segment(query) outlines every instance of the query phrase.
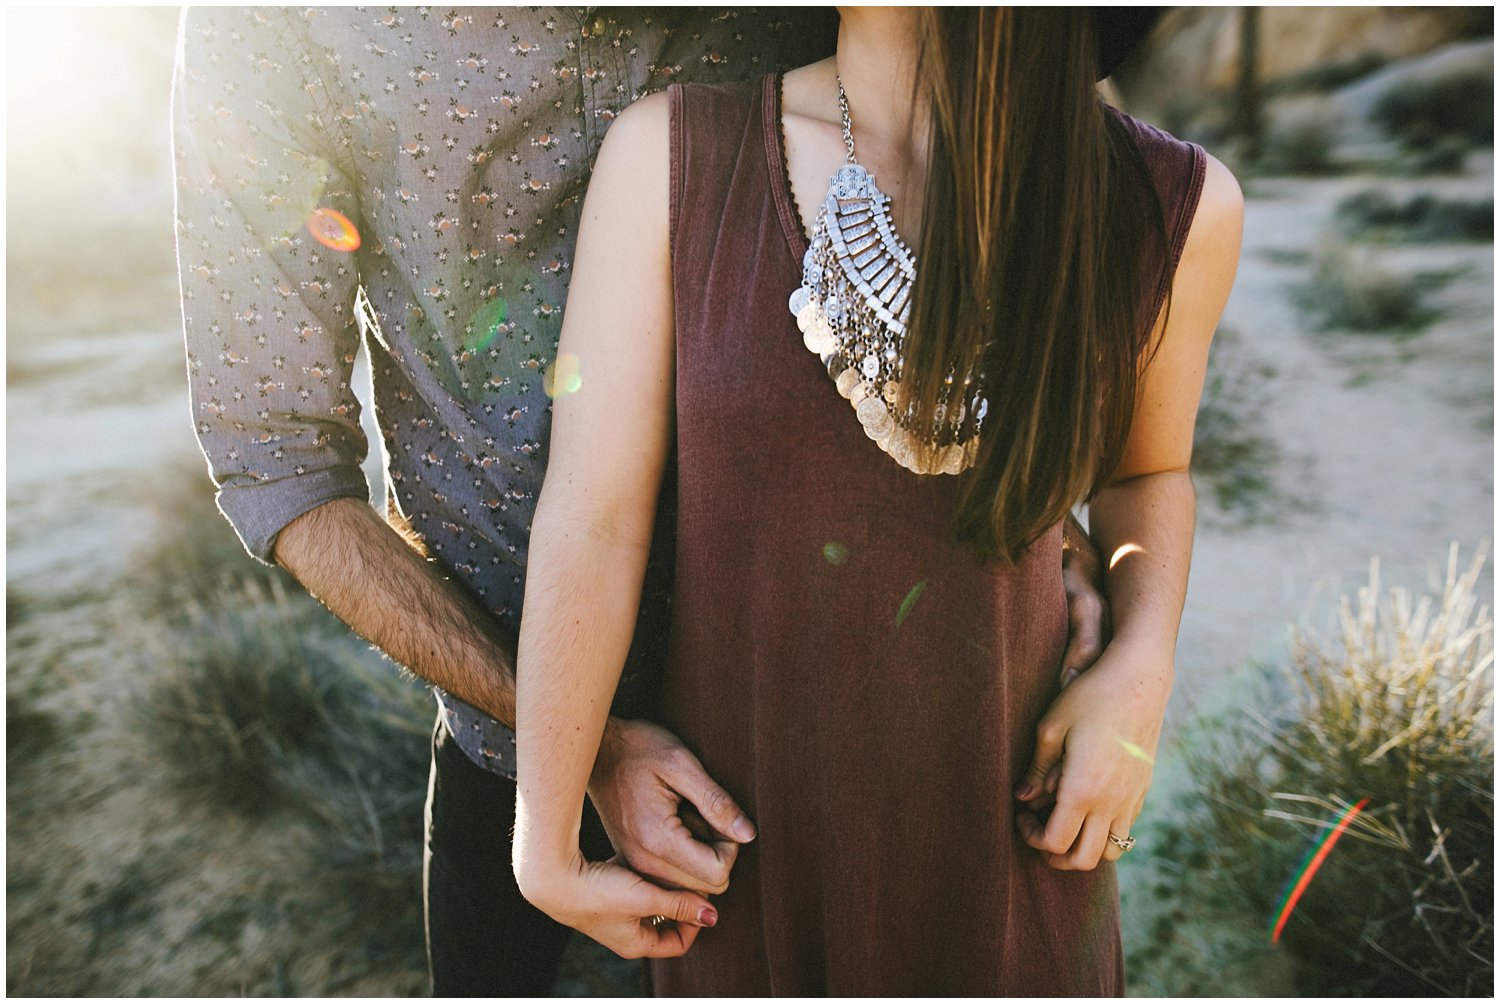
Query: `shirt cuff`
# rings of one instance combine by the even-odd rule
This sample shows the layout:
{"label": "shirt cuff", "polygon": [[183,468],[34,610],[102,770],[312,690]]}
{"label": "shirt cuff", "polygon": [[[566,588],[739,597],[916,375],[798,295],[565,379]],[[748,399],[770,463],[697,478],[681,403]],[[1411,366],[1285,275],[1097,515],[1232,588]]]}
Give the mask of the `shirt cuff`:
{"label": "shirt cuff", "polygon": [[273,564],[272,551],[277,536],[284,527],[301,515],[335,499],[351,497],[369,501],[369,486],[361,468],[356,466],[324,469],[267,481],[242,483],[222,488],[217,495],[218,508],[233,527],[249,553],[263,563]]}

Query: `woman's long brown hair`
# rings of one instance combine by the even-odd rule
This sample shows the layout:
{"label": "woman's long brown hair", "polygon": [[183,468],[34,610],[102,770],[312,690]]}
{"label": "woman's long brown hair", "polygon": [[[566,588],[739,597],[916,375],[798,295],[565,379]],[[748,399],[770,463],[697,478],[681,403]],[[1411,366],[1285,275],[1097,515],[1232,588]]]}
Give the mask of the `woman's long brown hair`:
{"label": "woman's long brown hair", "polygon": [[1119,463],[1129,431],[1140,370],[1146,358],[1165,235],[1161,207],[1136,145],[1096,94],[1096,41],[1090,8],[928,8],[921,14],[920,85],[932,99],[933,125],[916,281],[901,383],[910,428],[936,428],[963,403],[972,430],[977,390],[953,378],[972,372],[987,403],[976,466],[963,477],[954,522],[954,533],[983,556],[1015,560],[1032,541],[1092,494]]}

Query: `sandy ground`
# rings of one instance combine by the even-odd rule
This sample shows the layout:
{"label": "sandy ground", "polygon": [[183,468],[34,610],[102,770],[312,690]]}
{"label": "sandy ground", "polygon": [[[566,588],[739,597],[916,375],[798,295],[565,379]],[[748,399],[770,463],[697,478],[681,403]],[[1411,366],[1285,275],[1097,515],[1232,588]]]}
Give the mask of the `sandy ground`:
{"label": "sandy ground", "polygon": [[[1397,195],[1425,189],[1456,198],[1489,197],[1492,189],[1487,159],[1470,179],[1441,185],[1352,178],[1255,182],[1247,208],[1242,265],[1222,323],[1239,333],[1243,357],[1276,371],[1265,383],[1265,429],[1280,451],[1272,481],[1281,497],[1280,515],[1257,526],[1224,521],[1200,491],[1200,522],[1179,646],[1176,706],[1213,690],[1227,672],[1253,658],[1273,659],[1286,644],[1282,625],[1296,621],[1323,630],[1335,597],[1366,582],[1371,558],[1378,555],[1386,584],[1423,587],[1443,570],[1451,540],[1465,558],[1493,535],[1493,247],[1399,245],[1377,251],[1383,264],[1398,274],[1461,268],[1465,274],[1431,293],[1430,302],[1443,315],[1415,338],[1315,331],[1286,295],[1307,266],[1287,260],[1335,238],[1331,209],[1348,193],[1376,186]],[[1493,598],[1493,582],[1485,577],[1485,601]]]}

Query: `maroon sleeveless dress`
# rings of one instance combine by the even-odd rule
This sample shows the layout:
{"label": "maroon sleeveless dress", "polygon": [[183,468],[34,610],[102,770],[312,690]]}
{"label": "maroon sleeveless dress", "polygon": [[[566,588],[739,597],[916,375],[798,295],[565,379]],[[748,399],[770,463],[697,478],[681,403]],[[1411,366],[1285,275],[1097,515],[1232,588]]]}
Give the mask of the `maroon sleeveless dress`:
{"label": "maroon sleeveless dress", "polygon": [[[1054,698],[1067,631],[1059,526],[1042,535],[1015,565],[981,564],[948,536],[957,478],[910,474],[870,441],[817,358],[805,348],[786,299],[799,283],[806,242],[787,181],[780,127],[778,77],[752,83],[671,87],[671,248],[676,317],[677,553],[673,624],[663,696],[666,720],[756,822],[760,835],[739,854],[727,893],[716,898],[720,919],[683,958],[652,963],[652,986],[659,995],[1117,995],[1124,990],[1115,871],[1108,863],[1091,872],[1054,871],[1016,833],[1012,790],[1030,764],[1036,725]],[[1203,151],[1131,120],[1163,201],[1174,266],[1202,185]]]}

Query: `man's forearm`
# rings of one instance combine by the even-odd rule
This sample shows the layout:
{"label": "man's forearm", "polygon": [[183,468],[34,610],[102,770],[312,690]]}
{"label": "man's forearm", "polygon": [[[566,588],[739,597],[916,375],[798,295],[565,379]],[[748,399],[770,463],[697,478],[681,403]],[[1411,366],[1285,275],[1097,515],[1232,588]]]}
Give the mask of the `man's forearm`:
{"label": "man's forearm", "polygon": [[512,727],[515,722],[514,641],[462,586],[445,578],[365,502],[347,497],[326,503],[295,519],[278,534],[272,556],[329,609],[361,636],[417,675]]}

